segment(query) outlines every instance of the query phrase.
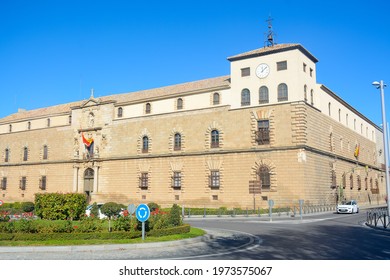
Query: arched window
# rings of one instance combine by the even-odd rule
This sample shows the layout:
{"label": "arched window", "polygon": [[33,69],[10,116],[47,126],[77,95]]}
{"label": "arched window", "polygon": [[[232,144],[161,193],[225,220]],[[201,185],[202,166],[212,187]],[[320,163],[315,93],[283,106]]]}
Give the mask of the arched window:
{"label": "arched window", "polygon": [[218,148],[219,146],[219,131],[217,130],[212,130],[211,133],[211,148]]}
{"label": "arched window", "polygon": [[358,190],[361,190],[361,179],[359,175],[357,177],[357,184]]}
{"label": "arched window", "polygon": [[329,101],[328,106],[328,115],[331,116],[331,104]]}
{"label": "arched window", "polygon": [[311,99],[311,105],[314,105],[314,93],[312,89],[311,91],[311,97],[310,95]]}
{"label": "arched window", "polygon": [[72,124],[72,115],[69,115],[68,119],[68,123],[71,124]]}
{"label": "arched window", "polygon": [[119,107],[117,112],[117,116],[118,118],[122,118],[123,116],[123,108],[121,107]]}
{"label": "arched window", "polygon": [[338,113],[339,122],[341,122],[341,108],[340,110],[339,108]]}
{"label": "arched window", "polygon": [[270,175],[270,171],[268,167],[266,166],[261,166],[259,169],[258,174],[261,186],[261,189],[262,191],[267,190],[265,191],[270,190],[271,184]]}
{"label": "arched window", "polygon": [[44,160],[48,159],[48,147],[49,146],[45,145],[43,147],[43,158]]}
{"label": "arched window", "polygon": [[49,117],[47,120],[47,127],[50,127],[51,123],[51,121]]}
{"label": "arched window", "polygon": [[350,115],[346,114],[346,126],[350,125],[349,124],[349,116]]}
{"label": "arched window", "polygon": [[10,123],[9,128],[9,132],[12,132],[12,125]]}
{"label": "arched window", "polygon": [[181,134],[179,133],[175,133],[174,138],[174,150],[176,151],[181,150]]}
{"label": "arched window", "polygon": [[182,98],[178,98],[177,101],[177,110],[179,110],[183,109],[183,99]]}
{"label": "arched window", "polygon": [[259,90],[259,104],[269,103],[269,95],[268,88],[265,86],[261,86]]}
{"label": "arched window", "polygon": [[304,101],[305,101],[309,100],[307,98],[307,85],[304,85]]}
{"label": "arched window", "polygon": [[147,153],[149,149],[149,140],[147,136],[144,136],[142,140],[142,151],[143,153]]}
{"label": "arched window", "polygon": [[29,148],[25,147],[23,149],[23,161],[27,161],[28,159],[28,149]]}
{"label": "arched window", "polygon": [[30,130],[31,128],[31,124],[30,120],[27,124],[27,129]]}
{"label": "arched window", "polygon": [[217,92],[213,94],[213,105],[217,105],[220,104],[220,97],[219,92],[218,94]]}
{"label": "arched window", "polygon": [[288,101],[288,88],[286,84],[284,83],[282,83],[278,85],[278,99],[279,103],[281,101]]}
{"label": "arched window", "polygon": [[353,183],[353,176],[351,173],[350,178],[350,189],[353,189],[354,184]]}
{"label": "arched window", "polygon": [[150,103],[146,103],[145,109],[145,113],[148,114],[152,113],[151,112],[151,104]]}
{"label": "arched window", "polygon": [[242,90],[241,95],[241,105],[244,106],[250,105],[250,93],[249,89],[246,89],[246,88]]}
{"label": "arched window", "polygon": [[10,156],[10,151],[7,147],[7,149],[5,149],[5,157],[4,161],[7,162],[9,162]]}

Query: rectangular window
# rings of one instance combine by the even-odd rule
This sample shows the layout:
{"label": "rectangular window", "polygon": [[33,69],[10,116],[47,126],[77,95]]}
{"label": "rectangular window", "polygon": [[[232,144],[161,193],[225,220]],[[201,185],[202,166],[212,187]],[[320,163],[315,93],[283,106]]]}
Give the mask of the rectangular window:
{"label": "rectangular window", "polygon": [[209,185],[211,189],[219,189],[220,185],[220,174],[219,170],[212,170],[210,176],[209,181]]}
{"label": "rectangular window", "polygon": [[241,77],[250,76],[250,68],[248,67],[246,68],[242,68],[241,71]]}
{"label": "rectangular window", "polygon": [[42,176],[39,183],[39,188],[42,190],[46,190],[47,182],[47,178],[46,176]]}
{"label": "rectangular window", "polygon": [[181,172],[174,172],[172,179],[172,188],[177,189],[181,189]]}
{"label": "rectangular window", "polygon": [[141,177],[139,179],[139,187],[144,190],[147,190],[148,188],[148,184],[149,182],[148,177],[148,173],[141,173]]}
{"label": "rectangular window", "polygon": [[303,71],[306,72],[306,68],[307,66],[304,62],[303,64]]}
{"label": "rectangular window", "polygon": [[7,188],[7,177],[3,177],[1,181],[1,190],[6,190]]}
{"label": "rectangular window", "polygon": [[22,190],[26,190],[26,181],[27,183],[26,177],[22,176],[24,177],[21,177],[20,182],[20,189]]}
{"label": "rectangular window", "polygon": [[313,74],[313,70],[314,69],[310,68],[310,76],[311,78]]}
{"label": "rectangular window", "polygon": [[281,62],[277,62],[277,71],[286,70],[287,70],[287,61],[279,61]]}
{"label": "rectangular window", "polygon": [[269,144],[270,142],[269,122],[269,120],[259,120],[258,123],[258,130],[256,133],[256,140],[259,145]]}

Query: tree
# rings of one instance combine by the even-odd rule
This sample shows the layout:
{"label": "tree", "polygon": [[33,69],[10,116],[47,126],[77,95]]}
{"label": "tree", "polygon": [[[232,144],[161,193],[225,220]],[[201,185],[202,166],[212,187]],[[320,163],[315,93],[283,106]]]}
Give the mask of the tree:
{"label": "tree", "polygon": [[111,226],[110,222],[112,218],[113,217],[118,216],[121,210],[121,205],[118,204],[114,202],[107,202],[109,203],[105,203],[101,208],[101,212],[109,218],[109,231],[111,231]]}

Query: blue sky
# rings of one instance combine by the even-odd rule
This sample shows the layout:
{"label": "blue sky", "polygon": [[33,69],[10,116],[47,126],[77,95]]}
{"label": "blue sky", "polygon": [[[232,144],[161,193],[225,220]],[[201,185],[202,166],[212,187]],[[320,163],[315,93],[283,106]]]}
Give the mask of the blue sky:
{"label": "blue sky", "polygon": [[[0,0],[0,118],[16,112],[18,108],[33,109],[87,99],[90,94],[90,88],[94,88],[96,97],[169,85],[230,74],[227,57],[264,46],[264,40],[267,29],[266,19],[271,15],[277,43],[300,43],[319,59],[317,66],[317,82],[325,85],[377,124],[382,124],[379,91],[370,84],[375,80],[383,80],[390,85],[390,2],[386,0],[358,1],[299,1],[251,0],[229,1],[126,1],[72,0],[44,1]],[[386,96],[386,105],[390,116],[390,97]],[[390,94],[390,86],[384,91]]]}

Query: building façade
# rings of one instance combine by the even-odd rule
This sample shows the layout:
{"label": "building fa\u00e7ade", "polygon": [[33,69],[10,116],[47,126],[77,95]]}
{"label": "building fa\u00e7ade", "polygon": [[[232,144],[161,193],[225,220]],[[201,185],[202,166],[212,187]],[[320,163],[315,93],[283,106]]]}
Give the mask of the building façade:
{"label": "building fa\u00e7ade", "polygon": [[5,202],[33,201],[35,193],[56,192],[72,192],[85,193],[91,202],[149,203],[154,202],[167,206],[174,203],[196,207],[267,207],[269,199],[275,200],[275,206],[297,204],[300,198],[307,204],[333,204],[342,199],[355,199],[364,205],[384,203],[385,192],[382,130],[324,85],[316,83],[316,58],[300,44],[281,44],[265,47],[230,57],[230,75],[142,91],[95,98],[92,93],[88,100],[28,111],[23,110],[0,119],[0,199]]}

